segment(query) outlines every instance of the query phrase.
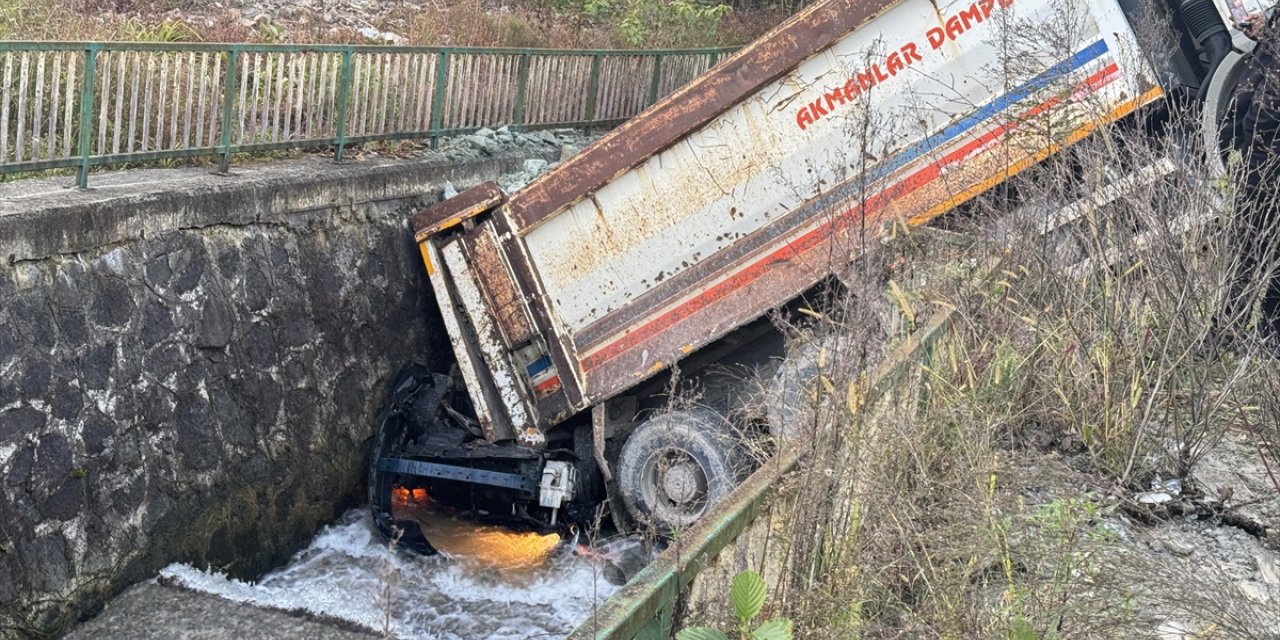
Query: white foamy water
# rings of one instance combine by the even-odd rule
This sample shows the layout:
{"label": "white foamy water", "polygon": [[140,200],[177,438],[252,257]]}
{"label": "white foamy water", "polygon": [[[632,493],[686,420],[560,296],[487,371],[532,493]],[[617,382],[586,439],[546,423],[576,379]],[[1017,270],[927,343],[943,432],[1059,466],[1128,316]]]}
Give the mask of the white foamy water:
{"label": "white foamy water", "polygon": [[483,558],[422,557],[409,553],[390,551],[373,527],[367,507],[350,511],[336,523],[324,528],[307,548],[295,555],[290,564],[252,585],[182,564],[171,565],[160,574],[191,588],[242,602],[283,609],[300,609],[348,620],[376,631],[387,629],[398,638],[445,640],[487,638],[512,640],[562,637],[587,618],[594,607],[617,589],[602,577],[599,570],[572,552],[573,544],[563,543],[553,549],[539,567],[516,570],[486,564]]}

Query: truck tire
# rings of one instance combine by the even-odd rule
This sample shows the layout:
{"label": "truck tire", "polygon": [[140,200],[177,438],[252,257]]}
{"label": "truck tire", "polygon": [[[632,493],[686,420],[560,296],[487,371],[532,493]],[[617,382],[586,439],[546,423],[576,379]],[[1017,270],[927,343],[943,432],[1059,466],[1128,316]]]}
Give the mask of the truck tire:
{"label": "truck tire", "polygon": [[746,455],[738,436],[725,418],[708,408],[668,412],[649,419],[636,429],[623,445],[618,470],[618,487],[628,512],[638,523],[647,524],[665,535],[690,526],[730,493],[750,470],[750,458]]}
{"label": "truck tire", "polygon": [[1232,149],[1231,132],[1224,130],[1224,122],[1229,114],[1238,84],[1247,67],[1247,56],[1232,50],[1216,68],[1212,77],[1206,79],[1208,86],[1206,90],[1205,102],[1201,112],[1201,133],[1206,152],[1207,168],[1211,179],[1218,179],[1226,175],[1227,171],[1224,156]]}
{"label": "truck tire", "polygon": [[770,433],[780,448],[792,445],[808,443],[831,426],[842,410],[852,376],[876,364],[879,354],[875,349],[862,353],[851,336],[829,335],[815,338],[789,349],[785,360],[772,379],[768,392],[765,413]]}
{"label": "truck tire", "polygon": [[377,470],[380,458],[398,455],[408,442],[422,435],[424,423],[434,421],[444,403],[448,402],[448,392],[451,381],[447,376],[437,374],[418,364],[410,364],[400,371],[392,385],[388,400],[380,412],[371,446],[368,476],[368,500],[375,528],[388,540],[398,538],[398,546],[426,555],[434,555],[436,551],[427,540],[416,521],[394,519],[391,493],[395,474]]}

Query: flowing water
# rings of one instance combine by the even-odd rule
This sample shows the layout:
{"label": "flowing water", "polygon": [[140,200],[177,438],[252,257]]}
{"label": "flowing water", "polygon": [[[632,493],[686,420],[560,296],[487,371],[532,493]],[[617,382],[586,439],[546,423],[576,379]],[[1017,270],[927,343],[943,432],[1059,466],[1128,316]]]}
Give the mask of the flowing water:
{"label": "flowing water", "polygon": [[[443,553],[429,557],[391,550],[374,528],[368,508],[354,509],[326,528],[286,566],[251,584],[178,563],[161,570],[161,576],[184,586],[238,601],[279,609],[300,609],[324,616],[337,618],[402,639],[454,640],[488,638],[503,640],[562,637],[588,618],[593,609],[617,589],[604,575],[623,582],[653,556],[631,539],[615,539],[590,550],[574,541],[458,521],[430,510],[426,501],[398,488],[394,502],[395,516],[416,519],[430,542]],[[524,170],[499,179],[508,192],[515,192],[548,168],[546,161],[526,161]]]}
{"label": "flowing water", "polygon": [[343,619],[379,632],[386,630],[398,638],[453,640],[480,638],[517,639],[562,637],[588,617],[593,609],[617,588],[606,581],[598,568],[576,552],[575,541],[509,531],[456,520],[441,515],[419,514],[425,533],[443,554],[429,557],[391,550],[374,528],[367,508],[353,510],[320,532],[308,547],[294,556],[289,565],[249,584],[180,564],[170,565],[160,575],[186,586],[234,600],[283,609],[299,609]]}

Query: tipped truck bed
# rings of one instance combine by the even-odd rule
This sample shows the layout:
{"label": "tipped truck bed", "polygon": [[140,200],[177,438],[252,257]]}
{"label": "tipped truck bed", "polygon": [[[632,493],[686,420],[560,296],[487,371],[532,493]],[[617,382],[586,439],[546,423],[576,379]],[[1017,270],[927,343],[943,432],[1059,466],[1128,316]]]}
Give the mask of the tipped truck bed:
{"label": "tipped truck bed", "polygon": [[1119,53],[1139,50],[1132,31],[1117,5],[1107,0],[1086,0],[1074,47],[1019,58],[1019,73],[1004,72],[998,40],[1002,30],[1034,29],[1053,18],[1049,0],[986,0],[967,2],[829,0],[816,3],[507,199],[491,184],[415,215],[413,224],[473,402],[488,439],[503,440],[523,435],[529,442],[571,415],[621,393],[698,349],[786,302],[851,261],[888,219],[918,224],[936,217],[1080,138],[1102,122],[1114,120],[1163,95],[1145,61]]}

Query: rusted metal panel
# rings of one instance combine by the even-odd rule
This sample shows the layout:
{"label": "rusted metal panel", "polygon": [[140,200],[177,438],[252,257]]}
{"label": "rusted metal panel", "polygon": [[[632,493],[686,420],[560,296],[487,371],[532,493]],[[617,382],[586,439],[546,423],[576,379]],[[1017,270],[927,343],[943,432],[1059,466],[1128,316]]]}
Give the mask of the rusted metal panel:
{"label": "rusted metal panel", "polygon": [[472,346],[482,357],[484,364],[483,374],[498,400],[493,406],[492,434],[485,432],[489,440],[504,440],[514,438],[516,434],[535,426],[536,418],[533,411],[529,392],[520,369],[512,360],[512,353],[501,343],[491,310],[486,304],[478,282],[480,275],[475,269],[463,238],[444,244],[441,253],[453,287],[452,293],[455,301],[465,312],[469,321]]}
{"label": "rusted metal panel", "polygon": [[444,262],[440,251],[432,240],[428,240],[419,244],[428,265],[438,265],[427,270],[441,314],[462,378],[472,400],[472,404],[483,431],[489,439],[496,439],[500,432],[495,426],[495,413],[501,411],[499,399],[489,383],[484,361],[465,327],[463,309],[455,303],[458,298],[451,276],[443,267]]}
{"label": "rusted metal panel", "polygon": [[528,301],[516,285],[510,267],[503,254],[493,224],[482,224],[467,234],[464,240],[470,260],[487,307],[492,314],[504,345],[508,349],[514,349],[529,342],[535,334],[528,313]]}
{"label": "rusted metal panel", "polygon": [[550,172],[545,178],[530,185],[511,203],[513,219],[520,230],[532,226],[672,144],[818,52],[828,47],[900,0],[827,0],[810,6],[750,45],[731,56],[715,68],[622,125]]}
{"label": "rusted metal panel", "polygon": [[499,209],[498,214],[490,218],[490,223],[494,225],[518,288],[524,293],[528,303],[536,333],[548,350],[548,355],[556,369],[560,372],[561,388],[553,394],[539,399],[539,424],[549,426],[585,407],[582,386],[581,372],[573,348],[571,335],[559,330],[551,314],[551,308],[546,302],[547,297],[523,243],[510,226],[510,219]]}
{"label": "rusted metal panel", "polygon": [[490,181],[475,186],[453,197],[425,208],[411,218],[411,225],[415,233],[415,238],[420,241],[460,222],[465,219],[478,215],[503,203],[507,196],[495,182]]}
{"label": "rusted metal panel", "polygon": [[587,381],[585,394],[589,400],[598,400],[610,397],[667,368],[674,362],[730,331],[749,322],[816,283],[845,261],[832,259],[833,247],[842,247],[846,251],[854,250],[860,243],[846,234],[831,234],[808,247],[793,249],[785,248],[730,277],[697,289],[680,304],[628,327],[592,351],[583,354],[580,363]]}

